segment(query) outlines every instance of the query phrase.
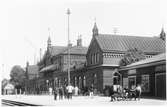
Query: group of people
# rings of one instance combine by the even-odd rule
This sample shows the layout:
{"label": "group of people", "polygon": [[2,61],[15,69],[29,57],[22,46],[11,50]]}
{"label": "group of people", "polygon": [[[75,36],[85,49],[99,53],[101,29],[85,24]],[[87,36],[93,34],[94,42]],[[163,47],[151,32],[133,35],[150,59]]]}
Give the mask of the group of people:
{"label": "group of people", "polygon": [[110,90],[111,101],[118,100],[122,100],[120,99],[125,100],[130,99],[131,101],[134,97],[135,101],[136,99],[140,100],[141,92],[142,92],[141,87],[141,85],[139,84],[136,86],[133,85],[130,89],[128,88],[122,88],[122,86],[120,85],[113,85],[110,89]]}
{"label": "group of people", "polygon": [[[125,100],[130,99],[130,100],[134,98],[136,101],[136,99],[140,100],[141,93],[142,89],[141,91],[141,85],[139,84],[136,86],[133,85],[130,89],[128,88],[124,88],[120,85],[114,85],[110,87],[109,93],[111,97],[111,101],[117,100],[121,100],[121,99]],[[79,91],[82,92],[81,90],[82,90],[84,89],[80,89],[76,86],[74,87],[70,84],[66,86],[55,87],[53,90],[50,88],[49,89],[50,95],[53,91],[54,96],[54,100],[57,100],[58,96],[60,101],[61,100],[64,98],[67,99],[72,99],[73,94],[74,96],[78,96],[79,92]],[[88,93],[87,95],[88,95],[92,98],[93,98],[94,92],[94,88],[92,84],[87,90],[82,93]],[[82,94],[84,95],[86,94]]]}
{"label": "group of people", "polygon": [[72,98],[73,93],[76,97],[77,96],[79,92],[79,88],[77,86],[73,87],[70,83],[68,86],[64,86],[56,87],[55,88],[53,91],[54,95],[54,99],[57,100],[58,95],[59,97],[59,99],[62,100],[63,98],[68,99],[72,99]]}
{"label": "group of people", "polygon": [[87,91],[85,87],[85,89],[80,89],[76,86],[74,87],[70,84],[66,86],[55,87],[53,90],[53,92],[50,88],[49,90],[50,94],[52,91],[54,95],[54,99],[57,100],[58,97],[60,101],[61,100],[64,98],[67,99],[72,99],[73,94],[74,96],[78,96],[80,94],[85,95],[89,95],[92,99],[94,94],[94,88],[92,84],[88,89],[87,87]]}

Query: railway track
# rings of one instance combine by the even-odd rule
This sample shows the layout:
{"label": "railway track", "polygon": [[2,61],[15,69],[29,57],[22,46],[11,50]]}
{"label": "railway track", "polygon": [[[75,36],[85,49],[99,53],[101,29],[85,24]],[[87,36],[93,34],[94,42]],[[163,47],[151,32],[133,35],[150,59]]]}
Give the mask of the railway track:
{"label": "railway track", "polygon": [[43,105],[39,105],[26,103],[15,101],[8,100],[2,99],[2,105],[9,106],[41,106]]}

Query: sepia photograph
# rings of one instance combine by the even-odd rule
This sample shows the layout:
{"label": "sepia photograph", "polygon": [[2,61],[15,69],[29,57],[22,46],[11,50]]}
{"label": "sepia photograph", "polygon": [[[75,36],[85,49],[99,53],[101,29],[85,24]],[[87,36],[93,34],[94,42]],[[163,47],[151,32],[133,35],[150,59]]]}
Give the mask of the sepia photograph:
{"label": "sepia photograph", "polygon": [[0,3],[0,29],[0,55],[1,105],[2,107],[19,106],[37,106],[41,107],[58,106],[85,106],[83,107],[90,106],[103,107],[137,105],[143,106],[154,105],[167,105],[166,96],[166,44],[167,22],[167,0],[58,0],[2,0]]}

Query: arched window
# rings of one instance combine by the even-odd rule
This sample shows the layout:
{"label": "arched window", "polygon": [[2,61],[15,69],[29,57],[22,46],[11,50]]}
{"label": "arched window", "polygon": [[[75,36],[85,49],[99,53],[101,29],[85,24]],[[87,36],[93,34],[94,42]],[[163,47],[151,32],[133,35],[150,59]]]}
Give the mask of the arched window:
{"label": "arched window", "polygon": [[97,63],[99,63],[99,53],[97,53]]}
{"label": "arched window", "polygon": [[92,64],[94,64],[94,54],[92,54]]}
{"label": "arched window", "polygon": [[62,86],[61,85],[61,79],[58,79],[58,87]]}
{"label": "arched window", "polygon": [[82,88],[82,79],[80,75],[79,80],[79,88]]}
{"label": "arched window", "polygon": [[84,75],[83,80],[83,86],[86,87],[86,77]]}
{"label": "arched window", "polygon": [[97,53],[97,61],[99,64],[99,53]]}
{"label": "arched window", "polygon": [[97,86],[97,76],[98,75],[94,74],[93,79],[93,83],[96,88]]}
{"label": "arched window", "polygon": [[55,81],[55,86],[58,87],[58,78],[56,76]]}
{"label": "arched window", "polygon": [[77,86],[77,77],[74,77],[74,85]]}
{"label": "arched window", "polygon": [[114,85],[117,85],[121,83],[121,78],[118,72],[115,72],[113,76],[114,76],[113,81]]}
{"label": "arched window", "polygon": [[95,65],[97,60],[96,59],[96,52],[94,55],[94,61]]}
{"label": "arched window", "polygon": [[93,64],[93,54],[91,54],[91,64]]}

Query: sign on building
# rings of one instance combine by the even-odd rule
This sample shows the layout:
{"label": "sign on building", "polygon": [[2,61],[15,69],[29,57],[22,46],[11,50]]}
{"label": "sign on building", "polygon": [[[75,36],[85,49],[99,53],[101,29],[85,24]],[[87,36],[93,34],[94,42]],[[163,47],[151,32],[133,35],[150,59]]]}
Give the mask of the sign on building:
{"label": "sign on building", "polygon": [[128,75],[132,74],[136,74],[136,69],[133,69],[128,71]]}

